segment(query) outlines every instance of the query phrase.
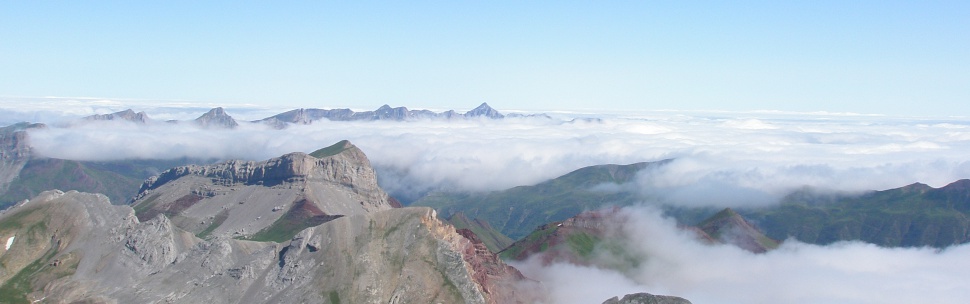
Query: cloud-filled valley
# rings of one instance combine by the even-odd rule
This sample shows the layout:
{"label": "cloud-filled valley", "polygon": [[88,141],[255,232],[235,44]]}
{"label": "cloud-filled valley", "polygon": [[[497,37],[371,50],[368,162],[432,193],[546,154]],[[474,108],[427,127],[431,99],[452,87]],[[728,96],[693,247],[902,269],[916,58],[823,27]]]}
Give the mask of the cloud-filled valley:
{"label": "cloud-filled valley", "polygon": [[[628,265],[622,270],[557,262],[544,265],[539,257],[513,264],[528,276],[544,282],[550,303],[589,303],[615,295],[643,292],[681,296],[696,303],[963,303],[970,294],[966,287],[970,282],[965,274],[970,268],[966,257],[970,252],[970,245],[957,245],[942,250],[931,248],[884,248],[860,242],[842,242],[826,246],[812,245],[788,239],[780,248],[761,254],[755,254],[730,245],[709,245],[701,243],[692,232],[678,228],[673,220],[664,218],[655,209],[648,207],[627,207],[618,215],[627,219],[619,229],[630,255],[640,257],[639,265]],[[593,254],[609,260],[609,251],[598,248]]]}
{"label": "cloud-filled valley", "polygon": [[347,138],[365,151],[379,172],[383,186],[395,194],[412,197],[430,190],[488,191],[533,184],[588,165],[617,164],[674,159],[671,163],[651,172],[643,172],[637,182],[625,186],[654,194],[649,199],[689,205],[768,205],[781,195],[804,186],[841,191],[881,190],[921,182],[937,187],[970,176],[970,164],[964,152],[970,150],[970,123],[955,121],[857,115],[761,113],[703,113],[670,111],[627,114],[592,114],[558,113],[551,118],[515,118],[500,120],[436,120],[397,122],[375,121],[334,122],[323,120],[278,130],[259,124],[244,124],[233,130],[200,130],[191,125],[158,123],[143,125],[120,122],[92,122],[71,127],[53,127],[31,131],[31,143],[41,155],[58,158],[92,160],[183,157],[260,160],[295,151],[309,152]]}

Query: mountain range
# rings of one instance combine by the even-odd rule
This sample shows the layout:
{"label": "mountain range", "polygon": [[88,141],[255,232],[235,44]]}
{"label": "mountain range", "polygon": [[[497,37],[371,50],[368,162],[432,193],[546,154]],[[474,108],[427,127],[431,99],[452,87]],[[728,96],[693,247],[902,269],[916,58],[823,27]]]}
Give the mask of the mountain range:
{"label": "mountain range", "polygon": [[[435,112],[428,110],[410,110],[405,107],[392,107],[388,105],[384,105],[373,111],[356,112],[350,109],[333,109],[301,108],[281,113],[262,119],[242,123],[266,124],[278,129],[283,129],[290,125],[307,125],[319,120],[340,121],[407,121],[429,119],[502,119],[508,117],[535,117],[550,118],[544,114],[503,114],[491,107],[487,103],[483,103],[477,107],[464,113],[459,113],[453,110],[441,112]],[[212,109],[189,123],[205,128],[236,128],[241,124],[232,117],[221,107]],[[129,109],[109,114],[97,114],[82,118],[82,122],[87,121],[127,121],[140,124],[147,124],[153,122],[145,112],[138,112]],[[185,122],[171,120],[166,123],[183,123]]]}

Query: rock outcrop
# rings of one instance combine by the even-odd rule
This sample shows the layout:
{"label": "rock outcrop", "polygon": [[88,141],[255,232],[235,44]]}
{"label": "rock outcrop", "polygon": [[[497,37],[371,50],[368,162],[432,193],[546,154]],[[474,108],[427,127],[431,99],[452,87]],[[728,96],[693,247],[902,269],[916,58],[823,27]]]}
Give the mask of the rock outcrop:
{"label": "rock outcrop", "polygon": [[393,207],[394,200],[378,186],[375,172],[364,153],[346,140],[320,151],[335,151],[332,155],[314,152],[318,157],[302,153],[293,153],[264,161],[231,161],[205,166],[193,165],[173,168],[145,181],[132,204],[141,220],[147,220],[159,214],[165,214],[179,227],[202,236],[213,235],[226,235],[234,237],[255,237],[260,240],[286,240],[300,230],[338,217],[389,209]]}
{"label": "rock outcrop", "polygon": [[647,293],[626,294],[623,298],[615,297],[607,300],[602,304],[691,304],[691,302],[685,299],[679,297],[658,295],[654,295]]}

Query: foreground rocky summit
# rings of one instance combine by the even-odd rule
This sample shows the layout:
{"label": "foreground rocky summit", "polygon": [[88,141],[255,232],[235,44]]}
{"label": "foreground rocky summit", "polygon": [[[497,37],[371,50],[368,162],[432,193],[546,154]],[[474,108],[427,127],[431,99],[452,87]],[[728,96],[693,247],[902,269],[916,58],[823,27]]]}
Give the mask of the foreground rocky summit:
{"label": "foreground rocky summit", "polygon": [[72,192],[51,191],[0,214],[0,240],[9,245],[0,249],[0,303],[28,302],[149,303],[154,302],[193,303],[505,303],[513,298],[511,285],[522,277],[517,271],[496,259],[490,252],[477,250],[475,244],[438,219],[434,211],[428,208],[391,209],[340,218],[302,231],[288,243],[258,242],[219,237],[203,240],[177,227],[163,214],[144,222],[138,220],[133,209],[127,206],[113,206],[103,195]]}
{"label": "foreground rocky summit", "polygon": [[133,205],[112,205],[106,195],[50,190],[0,213],[0,303],[162,303],[517,303],[515,284],[524,277],[496,257],[469,230],[458,230],[442,221],[431,208],[395,208],[395,201],[377,186],[374,172],[362,151],[345,141],[309,154],[295,153],[260,162],[232,161],[214,165],[177,167],[146,181]]}

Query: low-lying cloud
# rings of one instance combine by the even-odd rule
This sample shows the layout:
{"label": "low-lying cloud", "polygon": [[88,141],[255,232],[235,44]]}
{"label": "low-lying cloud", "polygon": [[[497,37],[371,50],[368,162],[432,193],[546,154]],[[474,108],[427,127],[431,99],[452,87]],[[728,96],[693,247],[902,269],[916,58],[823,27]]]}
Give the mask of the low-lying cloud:
{"label": "low-lying cloud", "polygon": [[[699,242],[693,233],[677,228],[674,220],[663,218],[657,210],[647,207],[624,208],[620,214],[627,219],[622,227],[625,248],[641,258],[640,264],[620,269],[611,269],[565,263],[542,264],[539,258],[512,264],[528,277],[541,281],[546,290],[546,303],[597,303],[611,297],[637,292],[681,296],[695,303],[963,303],[970,295],[970,279],[965,275],[970,269],[970,245],[952,246],[943,250],[931,248],[884,248],[859,242],[842,242],[827,246],[810,245],[793,240],[785,241],[780,248],[763,254],[754,254],[729,245],[710,245]],[[608,255],[595,249],[594,255]]]}
{"label": "low-lying cloud", "polygon": [[[633,114],[554,114],[553,119],[525,118],[494,120],[332,122],[322,121],[276,130],[266,126],[245,124],[234,130],[200,130],[188,124],[175,125],[160,123],[145,126],[126,123],[96,123],[31,131],[31,143],[38,153],[51,157],[89,160],[186,157],[260,160],[296,151],[309,152],[347,138],[361,148],[378,170],[382,185],[394,194],[410,199],[431,190],[489,191],[534,184],[585,166],[675,159],[671,164],[641,174],[637,181],[628,186],[656,196],[649,199],[677,204],[729,206],[770,204],[789,191],[805,186],[842,191],[882,190],[921,181],[936,187],[970,176],[970,122],[849,115],[750,113],[695,113],[670,111]],[[578,118],[597,117],[602,120]]]}

